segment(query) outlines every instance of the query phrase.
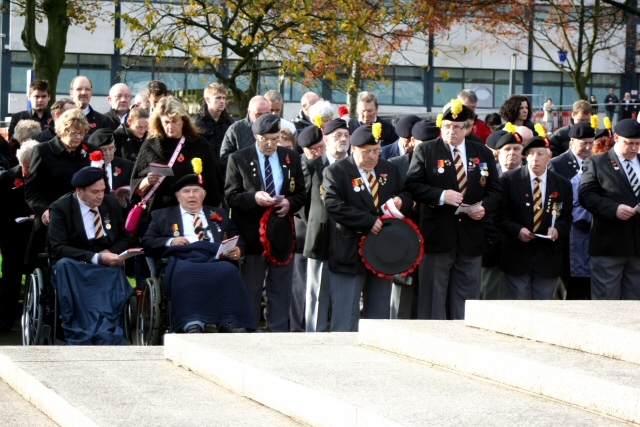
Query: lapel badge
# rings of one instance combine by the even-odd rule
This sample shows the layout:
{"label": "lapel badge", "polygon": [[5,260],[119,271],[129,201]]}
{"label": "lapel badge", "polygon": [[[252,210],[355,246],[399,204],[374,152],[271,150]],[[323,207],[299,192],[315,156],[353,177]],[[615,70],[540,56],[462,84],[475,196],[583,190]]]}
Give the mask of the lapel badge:
{"label": "lapel badge", "polygon": [[106,229],[109,230],[111,229],[111,225],[110,223],[106,223],[105,226]]}
{"label": "lapel badge", "polygon": [[108,230],[112,229],[111,228],[111,222],[108,214],[107,214],[104,220],[105,224],[105,228]]}
{"label": "lapel badge", "polygon": [[525,203],[526,206],[530,206],[530,203],[528,202]]}
{"label": "lapel badge", "polygon": [[355,178],[353,179],[352,180],[352,186],[354,187],[354,191],[357,192],[361,191],[361,182],[360,184],[361,179],[359,178]]}

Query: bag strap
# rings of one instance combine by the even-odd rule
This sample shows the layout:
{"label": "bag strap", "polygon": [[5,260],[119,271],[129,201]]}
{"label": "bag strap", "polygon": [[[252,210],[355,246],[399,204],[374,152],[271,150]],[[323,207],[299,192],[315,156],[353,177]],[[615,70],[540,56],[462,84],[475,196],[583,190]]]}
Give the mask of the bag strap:
{"label": "bag strap", "polygon": [[[141,205],[145,206],[146,204],[153,195],[164,180],[167,176],[162,175],[156,183],[146,194],[141,201]],[[184,135],[183,135],[180,140],[168,164],[169,167],[172,167],[176,160],[179,154],[186,139]]]}

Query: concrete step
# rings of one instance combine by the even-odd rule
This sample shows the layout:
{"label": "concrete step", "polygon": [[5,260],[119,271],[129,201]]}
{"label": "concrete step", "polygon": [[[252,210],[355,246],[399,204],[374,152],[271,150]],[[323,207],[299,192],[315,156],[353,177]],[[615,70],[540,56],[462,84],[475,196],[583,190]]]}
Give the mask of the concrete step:
{"label": "concrete step", "polygon": [[[295,426],[300,425],[279,413],[250,400],[239,396],[213,383],[177,367],[162,356],[162,347],[0,347],[0,377],[25,399],[61,426],[87,427],[96,426],[208,426]],[[10,426],[14,424],[4,423],[0,414],[0,426]]]}
{"label": "concrete step", "polygon": [[466,325],[539,341],[640,364],[640,301],[466,301],[465,320]]}
{"label": "concrete step", "polygon": [[7,427],[54,427],[58,425],[24,399],[5,382],[0,380],[0,425]]}
{"label": "concrete step", "polygon": [[361,320],[359,327],[359,344],[365,345],[433,364],[462,373],[472,375],[571,404],[627,421],[640,423],[640,365],[565,348],[465,326],[463,321],[383,321]]}
{"label": "concrete step", "polygon": [[263,404],[305,424],[313,426],[421,426],[556,426],[560,425],[581,426],[629,425],[622,421],[481,379],[463,375],[428,364],[358,345],[358,334],[341,333],[321,334],[253,334],[165,335],[165,356],[173,362],[237,393]]}

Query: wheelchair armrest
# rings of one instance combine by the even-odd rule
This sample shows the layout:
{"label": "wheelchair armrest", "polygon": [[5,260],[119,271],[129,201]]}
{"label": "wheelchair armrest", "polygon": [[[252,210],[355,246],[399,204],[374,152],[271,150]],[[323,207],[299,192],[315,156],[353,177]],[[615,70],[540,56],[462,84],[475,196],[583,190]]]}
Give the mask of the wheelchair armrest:
{"label": "wheelchair armrest", "polygon": [[40,253],[36,256],[41,259],[47,259],[51,257],[52,256],[48,253]]}

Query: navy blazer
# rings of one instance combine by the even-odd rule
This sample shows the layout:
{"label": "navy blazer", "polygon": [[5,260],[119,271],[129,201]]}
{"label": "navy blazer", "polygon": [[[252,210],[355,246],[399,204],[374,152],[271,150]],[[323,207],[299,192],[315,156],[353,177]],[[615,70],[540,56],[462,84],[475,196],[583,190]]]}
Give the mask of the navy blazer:
{"label": "navy blazer", "polygon": [[398,144],[399,144],[399,141],[395,141],[394,143],[384,146],[381,149],[381,158],[387,160],[388,160],[395,157],[400,156],[400,152]]}
{"label": "navy blazer", "polygon": [[562,239],[569,239],[569,234],[572,222],[573,194],[570,182],[555,172],[548,170],[546,189],[542,207],[543,211],[541,223],[536,233],[546,235],[551,225],[553,203],[562,203],[562,207],[556,220],[555,227],[558,233],[559,239],[555,241],[542,238],[536,238],[528,242],[520,241],[518,236],[522,228],[526,228],[532,232],[534,223],[533,198],[530,174],[528,167],[521,168],[504,172],[500,177],[500,181],[503,191],[503,200],[494,217],[494,223],[503,234],[500,264],[501,270],[509,274],[520,275],[533,271],[543,277],[557,277],[561,275],[562,269]]}
{"label": "navy blazer", "polygon": [[580,169],[580,167],[576,158],[570,148],[559,156],[551,159],[547,166],[549,170],[551,170],[559,174],[565,178],[565,179],[570,180],[577,174]]}

